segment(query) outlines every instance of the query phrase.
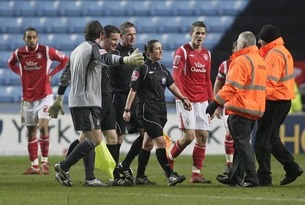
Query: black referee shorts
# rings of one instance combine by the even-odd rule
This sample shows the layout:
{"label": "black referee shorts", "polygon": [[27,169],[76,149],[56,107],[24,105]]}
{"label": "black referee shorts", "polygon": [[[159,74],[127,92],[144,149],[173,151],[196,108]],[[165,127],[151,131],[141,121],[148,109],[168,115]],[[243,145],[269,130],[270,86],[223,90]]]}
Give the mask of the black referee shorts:
{"label": "black referee shorts", "polygon": [[108,130],[115,129],[116,120],[115,119],[115,112],[114,107],[111,101],[111,95],[103,95],[102,98],[102,103],[101,120],[101,128],[103,131]]}
{"label": "black referee shorts", "polygon": [[144,129],[150,137],[150,138],[155,139],[153,138],[159,137],[163,135],[163,129],[167,121],[167,113],[166,104],[160,103],[142,103],[144,104],[139,104],[138,111],[138,115],[142,122]]}
{"label": "black referee shorts", "polygon": [[74,108],[70,108],[70,111],[75,130],[78,131],[91,131],[101,129],[101,108],[96,108],[98,107],[93,108],[87,107],[72,107]]}

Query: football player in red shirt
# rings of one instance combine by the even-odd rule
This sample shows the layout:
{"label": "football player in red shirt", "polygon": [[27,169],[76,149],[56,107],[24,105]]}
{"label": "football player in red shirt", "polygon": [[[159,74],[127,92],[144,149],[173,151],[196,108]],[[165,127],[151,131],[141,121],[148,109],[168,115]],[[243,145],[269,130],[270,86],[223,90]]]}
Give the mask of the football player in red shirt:
{"label": "football player in red shirt", "polygon": [[[52,105],[53,101],[53,94],[50,82],[53,76],[65,67],[68,62],[69,58],[54,48],[43,45],[37,43],[39,39],[37,30],[34,28],[27,28],[24,33],[23,39],[26,45],[15,50],[8,61],[8,65],[10,69],[21,77],[22,89],[22,107],[25,106],[24,114],[25,124],[28,131],[28,149],[31,165],[23,174],[49,174],[48,160],[49,146],[49,142],[48,121],[49,123],[48,107]],[[38,142],[39,142],[41,151],[41,170],[39,166],[38,153]],[[49,69],[53,61],[58,61],[59,63],[53,70]],[[38,128],[40,132],[40,137],[38,141],[36,136]]]}
{"label": "football player in red shirt", "polygon": [[172,167],[175,158],[179,156],[182,151],[195,139],[196,140],[192,155],[193,159],[192,174],[190,180],[191,183],[211,183],[211,181],[203,177],[200,173],[205,158],[206,146],[208,135],[208,130],[211,130],[210,117],[205,112],[208,103],[213,97],[212,85],[210,76],[211,68],[211,52],[202,46],[207,32],[206,25],[201,21],[193,22],[190,33],[191,42],[184,44],[175,51],[173,65],[173,77],[178,87],[184,96],[188,98],[192,104],[193,108],[190,112],[183,109],[183,102],[180,100],[176,100],[176,105],[179,122],[179,127],[185,134],[175,143],[168,156],[169,161]]}

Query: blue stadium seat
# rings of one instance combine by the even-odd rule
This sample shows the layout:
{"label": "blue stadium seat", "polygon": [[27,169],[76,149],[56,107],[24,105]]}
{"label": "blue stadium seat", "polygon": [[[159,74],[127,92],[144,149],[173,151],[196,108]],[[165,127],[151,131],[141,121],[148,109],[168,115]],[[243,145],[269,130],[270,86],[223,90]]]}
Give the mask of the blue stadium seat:
{"label": "blue stadium seat", "polygon": [[47,17],[23,17],[22,20],[22,28],[24,29],[28,27],[32,27],[36,28],[39,34],[48,32],[46,28],[47,28],[48,24],[47,19],[49,18]]}
{"label": "blue stadium seat", "polygon": [[247,5],[248,5],[249,1],[247,0],[222,0],[220,4],[221,14],[224,15],[228,15],[235,16],[237,15],[244,10]]}
{"label": "blue stadium seat", "polygon": [[54,34],[41,34],[39,37],[39,43],[45,45],[56,48],[57,50],[61,50],[59,48],[60,46],[58,42],[58,36]]}
{"label": "blue stadium seat", "polygon": [[4,17],[15,16],[15,11],[16,11],[15,7],[17,3],[18,2],[12,1],[0,1],[0,16]]}
{"label": "blue stadium seat", "polygon": [[58,35],[54,35],[54,40],[56,43],[58,51],[59,50],[71,50],[71,51],[82,42],[84,41],[84,39],[83,34],[56,34]]}
{"label": "blue stadium seat", "polygon": [[35,1],[18,1],[15,7],[16,11],[15,15],[20,17],[21,16],[23,17],[28,16],[33,17],[38,15],[38,11],[39,11],[38,7],[38,3]]}
{"label": "blue stadium seat", "polygon": [[86,23],[87,23],[92,20],[94,19],[91,17],[72,17],[67,19],[68,23],[67,21],[67,27],[70,33],[79,33],[83,34],[84,32]]}
{"label": "blue stadium seat", "polygon": [[176,17],[168,17],[161,20],[159,26],[159,32],[162,33],[166,32],[169,33],[179,33],[183,31],[182,27],[183,27],[182,23],[182,19],[185,17],[178,16]]}
{"label": "blue stadium seat", "polygon": [[109,2],[106,6],[106,7],[105,11],[104,11],[107,16],[127,16],[128,14],[128,10],[132,7],[128,7],[133,5],[127,2],[129,1],[121,1],[117,3]]}
{"label": "blue stadium seat", "polygon": [[197,2],[193,0],[188,0],[190,1],[174,1],[173,6],[173,15],[186,16],[191,16],[196,14],[195,11],[197,7],[200,3],[201,2],[197,3]]}
{"label": "blue stadium seat", "polygon": [[200,1],[200,2],[197,0],[196,8],[195,11],[196,15],[207,16],[215,16],[219,14],[220,12],[220,1],[218,0],[210,0]]}
{"label": "blue stadium seat", "polygon": [[139,18],[136,22],[132,22],[136,25],[137,29],[137,32],[140,33],[156,33],[160,32],[161,27],[161,23],[163,23],[163,19],[157,16],[158,17],[143,17]]}
{"label": "blue stadium seat", "polygon": [[38,16],[44,16],[48,17],[53,16],[51,17],[57,16],[59,15],[60,7],[60,1],[37,1],[38,6],[36,7],[38,8],[37,13]]}
{"label": "blue stadium seat", "polygon": [[131,15],[142,16],[150,16],[151,14],[151,10],[155,5],[156,4],[152,1],[146,1],[148,0],[141,1],[137,0],[137,1],[128,2],[128,7],[129,7],[127,11],[128,15],[133,16]]}
{"label": "blue stadium seat", "polygon": [[156,3],[151,7],[151,15],[154,16],[171,16],[173,13],[173,7],[175,3],[174,1],[160,1]]}
{"label": "blue stadium seat", "polygon": [[[11,51],[5,51],[1,52],[0,61],[0,68],[4,68],[6,69],[8,68],[7,63],[8,65],[8,61],[13,51],[13,50]],[[10,69],[9,71],[11,72]]]}
{"label": "blue stadium seat", "polygon": [[164,50],[163,48],[163,57],[161,61],[162,64],[165,65],[168,70],[171,70],[172,68],[173,61],[174,51],[170,50]]}
{"label": "blue stadium seat", "polygon": [[[9,78],[8,78],[10,74],[10,72],[12,72],[11,70],[6,67],[8,66],[5,66],[5,69],[1,64],[0,67],[0,86],[7,85],[9,84]],[[2,62],[2,59],[0,59],[1,60],[0,62]]]}
{"label": "blue stadium seat", "polygon": [[24,46],[23,38],[23,34],[15,34],[3,33],[5,34],[0,34],[0,46],[1,50],[6,51],[12,51],[18,48],[19,47]]}
{"label": "blue stadium seat", "polygon": [[231,26],[234,22],[235,17],[233,16],[216,16],[212,17],[208,17],[206,23],[208,27],[210,33],[211,32],[224,32],[231,27]]}
{"label": "blue stadium seat", "polygon": [[74,16],[83,16],[84,14],[83,8],[86,3],[85,1],[67,1],[63,3],[60,3],[59,10],[59,15],[62,16],[67,16],[65,17]]}
{"label": "blue stadium seat", "polygon": [[112,2],[104,1],[87,1],[83,6],[83,11],[84,16],[106,16],[107,14],[107,5]]}
{"label": "blue stadium seat", "polygon": [[5,24],[6,24],[5,28],[5,32],[8,33],[23,33],[23,32],[25,28],[24,23],[25,23],[23,18],[21,17],[12,17],[10,18],[6,18],[6,20]]}
{"label": "blue stadium seat", "polygon": [[0,86],[0,102],[5,103],[7,103],[20,102],[21,100],[22,93],[21,86]]}
{"label": "blue stadium seat", "polygon": [[68,17],[50,17],[45,20],[47,20],[46,25],[46,33],[57,33],[59,34],[64,33],[68,33],[69,31],[69,24]]}

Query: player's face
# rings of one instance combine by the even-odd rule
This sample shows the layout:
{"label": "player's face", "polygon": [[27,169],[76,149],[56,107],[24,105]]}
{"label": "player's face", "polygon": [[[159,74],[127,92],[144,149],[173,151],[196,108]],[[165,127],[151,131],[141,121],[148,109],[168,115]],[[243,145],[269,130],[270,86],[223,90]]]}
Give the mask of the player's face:
{"label": "player's face", "polygon": [[162,59],[163,55],[163,51],[162,46],[160,42],[157,42],[153,44],[153,49],[150,53],[149,51],[149,55],[152,60],[156,62]]}
{"label": "player's face", "polygon": [[26,31],[24,38],[24,40],[26,44],[26,46],[30,49],[35,49],[37,45],[38,41],[38,36],[36,32],[34,31]]}
{"label": "player's face", "polygon": [[136,35],[136,29],[133,27],[129,27],[131,28],[126,28],[124,31],[124,32],[121,37],[122,39],[122,44],[126,47],[130,47],[135,45]]}
{"label": "player's face", "polygon": [[192,39],[191,41],[192,45],[196,47],[201,46],[206,36],[206,29],[203,27],[194,27],[192,32],[190,34]]}
{"label": "player's face", "polygon": [[118,44],[120,38],[120,34],[118,33],[111,33],[109,38],[105,38],[104,42],[107,52],[115,50],[115,49]]}

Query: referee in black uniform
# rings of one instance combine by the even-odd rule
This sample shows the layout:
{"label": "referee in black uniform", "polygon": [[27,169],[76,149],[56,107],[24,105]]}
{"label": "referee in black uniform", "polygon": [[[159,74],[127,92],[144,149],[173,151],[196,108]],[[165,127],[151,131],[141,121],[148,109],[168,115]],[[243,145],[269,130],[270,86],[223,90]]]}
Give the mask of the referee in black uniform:
{"label": "referee in black uniform", "polygon": [[131,79],[131,88],[126,103],[123,116],[123,120],[130,121],[130,107],[137,93],[138,113],[138,117],[142,122],[145,132],[143,147],[140,151],[138,160],[140,164],[138,168],[137,178],[145,178],[144,174],[146,165],[147,165],[151,150],[146,150],[145,147],[146,143],[154,142],[156,146],[156,154],[159,163],[166,174],[168,182],[168,185],[174,185],[182,182],[185,180],[185,176],[180,176],[171,169],[166,155],[166,143],[163,134],[163,128],[167,121],[167,110],[164,93],[166,86],[177,98],[182,100],[185,109],[189,110],[193,109],[188,99],[184,97],[174,83],[174,81],[169,71],[161,64],[158,61],[162,59],[163,52],[161,43],[157,40],[149,40],[145,46],[145,50],[149,56],[143,65],[137,68],[133,73]]}
{"label": "referee in black uniform", "polygon": [[[130,65],[120,65],[111,70],[110,75],[110,87],[112,95],[112,103],[113,103],[116,115],[116,129],[118,137],[118,142],[117,146],[119,151],[122,143],[123,143],[126,131],[127,129],[129,134],[139,132],[139,137],[134,141],[129,150],[126,156],[123,161],[119,164],[118,168],[122,176],[130,182],[134,182],[133,173],[130,166],[135,157],[139,154],[143,141],[144,133],[141,124],[137,121],[136,116],[136,106],[134,103],[131,107],[131,119],[129,123],[125,122],[122,117],[124,112],[124,107],[129,91],[130,79],[133,72],[136,66]],[[122,56],[130,56],[132,52],[136,49],[134,47],[136,40],[136,29],[135,25],[128,21],[120,24],[121,40],[115,51],[111,53]]]}

